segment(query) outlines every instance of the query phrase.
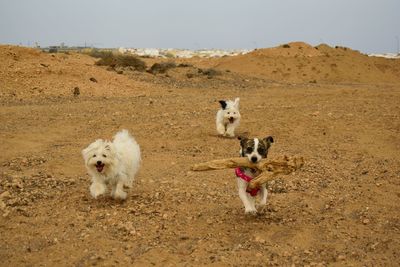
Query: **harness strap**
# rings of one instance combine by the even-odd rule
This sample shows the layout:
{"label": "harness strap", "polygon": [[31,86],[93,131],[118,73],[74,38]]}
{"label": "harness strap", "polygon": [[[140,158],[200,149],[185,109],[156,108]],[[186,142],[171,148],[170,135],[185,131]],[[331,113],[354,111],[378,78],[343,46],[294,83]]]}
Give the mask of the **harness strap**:
{"label": "harness strap", "polygon": [[[245,181],[249,183],[252,179],[253,178],[247,175],[238,167],[239,168],[235,168],[235,175],[239,178],[240,178]],[[248,189],[245,191],[248,193],[252,196],[256,196],[260,189],[261,188],[255,188],[250,190]]]}

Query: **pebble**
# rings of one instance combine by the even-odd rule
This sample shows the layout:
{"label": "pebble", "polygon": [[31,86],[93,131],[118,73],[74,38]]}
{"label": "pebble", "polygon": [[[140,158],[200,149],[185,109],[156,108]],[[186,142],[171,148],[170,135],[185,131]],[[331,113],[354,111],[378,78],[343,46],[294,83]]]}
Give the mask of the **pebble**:
{"label": "pebble", "polygon": [[0,199],[0,210],[4,210],[6,208],[6,204]]}
{"label": "pebble", "polygon": [[342,261],[346,259],[346,256],[344,255],[340,255],[336,258],[341,261]]}
{"label": "pebble", "polygon": [[0,194],[0,199],[6,199],[11,197],[11,195],[9,191],[4,191],[4,192]]}
{"label": "pebble", "polygon": [[258,236],[255,237],[255,242],[263,244],[267,241],[266,240]]}

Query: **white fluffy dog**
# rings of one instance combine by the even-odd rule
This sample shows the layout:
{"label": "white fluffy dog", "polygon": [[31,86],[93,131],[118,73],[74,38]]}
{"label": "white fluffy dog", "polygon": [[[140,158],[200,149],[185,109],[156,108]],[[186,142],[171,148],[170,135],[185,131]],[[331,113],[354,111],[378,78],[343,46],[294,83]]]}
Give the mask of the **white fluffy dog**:
{"label": "white fluffy dog", "polygon": [[140,167],[141,157],[140,147],[127,130],[120,130],[114,137],[112,142],[103,139],[99,139],[92,143],[86,148],[82,150],[82,153],[88,173],[92,176],[92,183],[90,187],[90,193],[95,198],[105,193],[107,189],[107,184],[111,184],[112,186],[111,196],[115,199],[125,199],[127,194],[123,189],[124,186],[131,187],[135,175]]}
{"label": "white fluffy dog", "polygon": [[239,125],[241,116],[239,110],[239,98],[236,98],[235,101],[227,100],[220,100],[221,109],[217,113],[216,120],[216,124],[217,132],[221,135],[225,136],[234,137],[235,135],[235,130]]}

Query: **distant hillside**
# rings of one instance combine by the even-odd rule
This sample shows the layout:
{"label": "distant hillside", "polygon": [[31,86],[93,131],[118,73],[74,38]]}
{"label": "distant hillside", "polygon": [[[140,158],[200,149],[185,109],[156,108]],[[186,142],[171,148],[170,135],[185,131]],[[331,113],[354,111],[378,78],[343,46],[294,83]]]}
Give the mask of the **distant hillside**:
{"label": "distant hillside", "polygon": [[400,83],[400,59],[392,59],[373,57],[369,57],[357,51],[343,47],[339,47],[333,48],[327,45],[323,44],[314,47],[308,44],[300,42],[294,42],[272,48],[259,49],[244,55],[222,58],[217,60],[216,68],[223,69],[228,69],[232,71],[253,76],[261,76],[267,79],[292,82],[317,82],[340,83]]}

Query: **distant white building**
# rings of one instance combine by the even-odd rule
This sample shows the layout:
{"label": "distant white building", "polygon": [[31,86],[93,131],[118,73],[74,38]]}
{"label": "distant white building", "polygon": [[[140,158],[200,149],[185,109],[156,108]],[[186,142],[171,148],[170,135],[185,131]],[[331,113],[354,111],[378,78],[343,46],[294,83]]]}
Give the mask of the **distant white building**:
{"label": "distant white building", "polygon": [[400,54],[390,53],[384,53],[382,54],[368,54],[368,56],[373,57],[382,57],[392,59],[400,59]]}
{"label": "distant white building", "polygon": [[128,54],[126,53],[133,54],[139,56],[158,57],[169,58],[167,57],[178,58],[191,58],[195,56],[207,58],[229,56],[233,56],[248,53],[253,50],[233,50],[211,49],[194,50],[182,49],[170,49],[172,48],[167,49],[147,48],[124,48],[122,47],[117,50],[123,54]]}

